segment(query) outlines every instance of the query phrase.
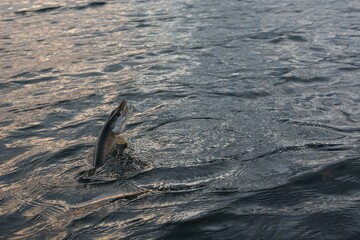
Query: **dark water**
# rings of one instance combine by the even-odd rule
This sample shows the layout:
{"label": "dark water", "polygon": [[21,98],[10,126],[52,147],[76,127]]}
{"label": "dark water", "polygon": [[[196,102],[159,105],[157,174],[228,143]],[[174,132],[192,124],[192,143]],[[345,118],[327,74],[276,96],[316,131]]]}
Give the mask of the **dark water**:
{"label": "dark water", "polygon": [[[360,2],[356,0],[336,1],[247,0],[115,1],[94,2],[82,0],[22,1],[2,0],[0,4],[0,189],[0,237],[6,239],[96,239],[360,239]],[[84,178],[80,172],[90,169],[96,137],[110,112],[124,98],[137,108],[123,132],[130,148],[121,161],[110,161],[90,179]]]}

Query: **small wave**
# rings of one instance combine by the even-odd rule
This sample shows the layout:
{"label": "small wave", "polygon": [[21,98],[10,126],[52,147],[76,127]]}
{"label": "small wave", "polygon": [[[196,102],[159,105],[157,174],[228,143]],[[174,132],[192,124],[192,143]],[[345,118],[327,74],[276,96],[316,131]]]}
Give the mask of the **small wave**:
{"label": "small wave", "polygon": [[315,127],[324,128],[338,132],[347,133],[356,133],[360,132],[360,126],[358,127],[337,127],[329,125],[318,123],[311,122],[299,121],[288,119],[281,119],[279,120],[287,123],[300,125],[307,126]]}
{"label": "small wave", "polygon": [[76,6],[71,8],[71,9],[78,10],[84,10],[90,8],[94,8],[103,6],[107,4],[106,2],[100,1],[98,2],[91,2],[84,5]]}
{"label": "small wave", "polygon": [[320,76],[308,78],[303,78],[295,76],[286,76],[280,78],[284,81],[282,82],[278,82],[273,84],[276,85],[284,84],[289,82],[302,83],[311,83],[322,82],[326,82],[330,81],[330,77]]}
{"label": "small wave", "polygon": [[345,72],[351,72],[360,70],[360,66],[358,67],[343,67],[337,68],[337,70]]}
{"label": "small wave", "polygon": [[17,11],[15,11],[15,14],[20,14],[22,15],[30,13],[45,13],[57,10],[63,7],[64,6],[49,6],[51,7],[46,7],[35,9],[25,9]]}
{"label": "small wave", "polygon": [[288,39],[292,41],[299,42],[305,42],[309,41],[303,36],[299,35],[288,35]]}
{"label": "small wave", "polygon": [[182,121],[199,120],[220,120],[212,117],[185,117],[183,118],[170,119],[156,125],[157,126],[150,127],[146,130],[148,131],[152,131],[162,126],[173,123]]}
{"label": "small wave", "polygon": [[35,84],[39,83],[52,81],[60,79],[58,77],[54,76],[48,76],[46,77],[42,77],[30,79],[24,80],[16,80],[12,82],[17,83],[22,85]]}
{"label": "small wave", "polygon": [[227,97],[233,97],[247,99],[254,99],[271,96],[271,95],[268,91],[262,90],[258,91],[251,91],[233,92],[223,92],[215,91],[207,92],[207,94],[218,96]]}
{"label": "small wave", "polygon": [[58,10],[85,10],[91,8],[95,8],[103,6],[107,4],[107,2],[100,1],[98,2],[92,2],[82,5],[75,6],[71,7],[67,7],[63,5],[55,6],[50,6],[38,8],[35,8],[23,9],[13,12],[16,14],[21,15],[32,14],[30,13],[40,14],[52,12]]}
{"label": "small wave", "polygon": [[107,65],[103,70],[105,72],[117,72],[125,68],[124,67],[122,64],[109,64],[111,65]]}
{"label": "small wave", "polygon": [[64,76],[77,77],[83,78],[92,77],[103,76],[104,74],[105,73],[94,71],[92,72],[87,72],[75,74],[64,74]]}
{"label": "small wave", "polygon": [[132,200],[137,198],[145,194],[147,194],[150,192],[147,190],[139,191],[138,189],[137,191],[131,192],[123,192],[116,194],[103,194],[86,201],[77,203],[72,206],[72,208],[87,208],[94,205],[102,205],[106,202],[111,203],[121,200]]}

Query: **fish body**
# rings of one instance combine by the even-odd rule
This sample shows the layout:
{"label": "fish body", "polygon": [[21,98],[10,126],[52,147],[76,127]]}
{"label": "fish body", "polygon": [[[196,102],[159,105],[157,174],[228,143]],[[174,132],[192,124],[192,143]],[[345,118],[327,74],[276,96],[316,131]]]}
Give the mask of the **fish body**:
{"label": "fish body", "polygon": [[96,143],[94,160],[93,164],[95,168],[101,167],[106,161],[108,157],[110,151],[114,145],[114,144],[117,139],[117,134],[119,134],[121,130],[121,125],[123,125],[129,112],[129,108],[127,102],[124,99],[115,110],[113,110],[110,116],[103,127],[99,135]]}

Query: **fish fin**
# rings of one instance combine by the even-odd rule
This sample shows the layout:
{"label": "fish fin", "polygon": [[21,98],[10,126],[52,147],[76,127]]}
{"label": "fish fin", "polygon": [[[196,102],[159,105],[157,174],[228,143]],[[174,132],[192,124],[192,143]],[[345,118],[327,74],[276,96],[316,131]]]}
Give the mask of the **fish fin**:
{"label": "fish fin", "polygon": [[117,111],[117,109],[114,109],[111,113],[108,119],[108,122],[109,120],[114,118]]}
{"label": "fish fin", "polygon": [[119,134],[125,123],[127,119],[132,112],[131,110],[131,106],[125,101],[127,100],[122,100],[118,107],[116,108],[115,112],[112,117],[112,118],[108,120],[111,122],[111,129],[115,134]]}
{"label": "fish fin", "polygon": [[128,106],[126,100],[122,100],[118,107],[112,111],[108,119],[108,121],[112,121],[111,122],[115,120],[119,117],[122,117],[127,115],[128,111]]}
{"label": "fish fin", "polygon": [[128,115],[129,109],[128,105],[126,101],[127,100],[122,100],[120,104],[119,105],[118,110],[120,114],[121,117],[124,117]]}

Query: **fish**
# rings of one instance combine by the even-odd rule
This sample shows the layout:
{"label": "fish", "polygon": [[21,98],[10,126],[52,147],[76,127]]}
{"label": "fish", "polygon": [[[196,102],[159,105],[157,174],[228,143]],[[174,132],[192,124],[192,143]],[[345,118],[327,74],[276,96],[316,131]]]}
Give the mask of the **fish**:
{"label": "fish", "polygon": [[127,144],[123,138],[117,136],[121,131],[124,124],[130,112],[130,109],[126,101],[127,100],[122,100],[118,107],[112,111],[109,117],[106,122],[102,128],[100,133],[97,139],[95,149],[94,160],[93,164],[94,168],[98,168],[102,166],[106,161],[109,157],[109,153],[114,152],[114,145],[121,146],[120,150],[124,150],[127,146]]}

